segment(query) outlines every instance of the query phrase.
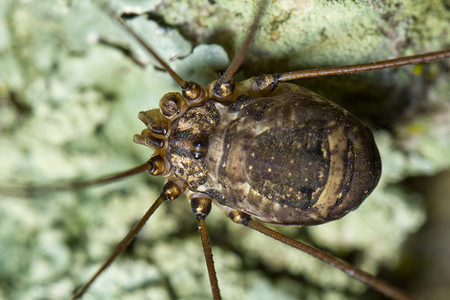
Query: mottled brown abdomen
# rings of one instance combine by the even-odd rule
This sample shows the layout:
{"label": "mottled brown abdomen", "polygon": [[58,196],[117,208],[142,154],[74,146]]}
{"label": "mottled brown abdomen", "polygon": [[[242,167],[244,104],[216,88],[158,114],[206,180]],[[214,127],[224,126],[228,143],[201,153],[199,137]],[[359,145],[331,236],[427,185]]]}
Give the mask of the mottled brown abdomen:
{"label": "mottled brown abdomen", "polygon": [[375,187],[381,174],[381,166],[380,157],[371,132],[364,124],[342,108],[306,90],[299,88],[293,94],[290,89],[276,93],[272,97],[248,100],[240,109],[239,114],[225,129],[223,148],[217,172],[213,177],[217,179],[217,187],[206,192],[223,205],[243,211],[265,222],[289,225],[310,225],[323,223],[340,218],[357,207]]}

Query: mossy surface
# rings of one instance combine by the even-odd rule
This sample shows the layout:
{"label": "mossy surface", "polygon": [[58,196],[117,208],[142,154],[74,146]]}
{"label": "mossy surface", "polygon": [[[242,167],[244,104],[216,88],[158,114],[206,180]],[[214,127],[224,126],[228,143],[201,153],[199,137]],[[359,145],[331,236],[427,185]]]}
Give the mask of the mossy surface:
{"label": "mossy surface", "polygon": [[[105,13],[89,1],[38,1],[22,2],[6,0],[0,3],[0,182],[2,187],[53,184],[76,178],[86,179],[133,167],[145,161],[152,154],[149,150],[132,142],[132,136],[145,127],[136,117],[139,111],[158,107],[158,101],[164,93],[180,89]],[[450,166],[449,97],[448,66],[442,62],[425,66],[300,82],[339,103],[363,119],[373,128],[383,160],[383,176],[378,187],[359,209],[341,220],[312,228],[276,228],[289,235],[304,239],[348,259],[371,273],[383,268],[395,270],[399,261],[403,242],[426,221],[421,201],[400,184],[407,176],[433,175]],[[74,288],[86,280],[157,197],[162,181],[146,174],[107,186],[74,192],[48,194],[38,198],[10,197],[0,190],[0,299],[67,299]],[[392,1],[386,2],[306,1],[271,1],[254,45],[237,77],[242,78],[256,74],[365,62],[447,48],[450,43],[448,24],[450,14],[442,1],[418,2]],[[225,299],[359,299],[365,289],[363,285],[316,260],[231,222],[214,208],[208,221],[220,286]],[[195,221],[184,197],[163,206],[152,218],[131,249],[99,278],[84,299],[210,299],[210,290]],[[130,21],[140,33],[183,78],[206,84],[228,65],[227,53],[233,54],[244,38],[254,11],[253,1],[148,1],[117,1],[113,7],[126,12],[153,11],[149,20],[141,16]],[[138,67],[119,51],[97,43],[99,36],[131,47],[149,65],[145,68]]]}

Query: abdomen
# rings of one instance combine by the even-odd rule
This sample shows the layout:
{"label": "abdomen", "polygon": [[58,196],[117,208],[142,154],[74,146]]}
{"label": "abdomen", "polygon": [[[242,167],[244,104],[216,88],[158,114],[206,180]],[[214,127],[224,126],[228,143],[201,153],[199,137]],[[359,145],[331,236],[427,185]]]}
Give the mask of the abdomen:
{"label": "abdomen", "polygon": [[381,162],[371,131],[360,121],[340,107],[309,92],[303,93],[282,93],[276,96],[256,100],[241,109],[238,116],[226,129],[223,153],[219,165],[217,176],[220,198],[215,197],[220,204],[243,211],[265,222],[288,225],[310,225],[323,223],[340,218],[357,207],[375,187],[381,174]]}

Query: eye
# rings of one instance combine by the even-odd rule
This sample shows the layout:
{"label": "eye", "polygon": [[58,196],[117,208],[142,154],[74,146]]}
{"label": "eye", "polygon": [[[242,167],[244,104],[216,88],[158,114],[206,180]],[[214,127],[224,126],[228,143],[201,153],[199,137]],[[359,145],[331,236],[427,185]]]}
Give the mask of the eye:
{"label": "eye", "polygon": [[193,141],[191,147],[190,152],[194,159],[200,159],[204,158],[207,154],[208,148],[208,141],[207,137],[203,137]]}

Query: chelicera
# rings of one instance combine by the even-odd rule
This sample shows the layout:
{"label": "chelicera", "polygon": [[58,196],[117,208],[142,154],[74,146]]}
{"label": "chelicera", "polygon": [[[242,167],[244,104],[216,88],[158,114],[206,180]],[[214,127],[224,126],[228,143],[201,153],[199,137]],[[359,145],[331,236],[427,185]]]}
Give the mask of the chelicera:
{"label": "chelicera", "polygon": [[[217,81],[204,88],[191,84],[181,84],[184,93],[169,93],[162,98],[160,112],[154,110],[141,113],[139,118],[149,127],[135,140],[156,150],[148,164],[141,166],[137,171],[148,170],[154,175],[160,175],[168,178],[163,194],[166,201],[185,191],[203,229],[203,220],[209,212],[211,201],[216,201],[224,206],[236,209],[226,212],[237,222],[254,224],[243,211],[257,216],[263,221],[288,225],[317,224],[340,217],[350,210],[355,208],[375,186],[379,177],[379,157],[370,132],[364,125],[340,108],[303,88],[277,82],[281,79],[270,76],[254,78],[234,85],[230,78],[234,72],[230,72]],[[310,176],[303,177],[297,169],[288,169],[287,178],[295,178],[281,187],[279,174],[286,175],[286,171],[261,162],[282,159],[283,163],[289,165],[292,161],[292,151],[297,150],[308,158],[303,164],[312,166]],[[315,204],[320,203],[321,196],[329,179],[330,165],[333,155],[341,156],[334,161],[341,166],[334,169],[341,177],[329,194],[338,200],[330,207],[319,209]],[[296,103],[302,103],[314,112],[314,106],[329,111],[316,119],[308,119],[297,122],[305,107],[296,108]],[[290,215],[289,211],[282,212],[284,207],[294,204],[299,199],[307,199],[296,210],[311,209],[317,212],[305,214],[305,219]],[[355,186],[356,191],[347,186],[357,165],[370,168],[357,174],[370,174],[357,179],[367,182]],[[247,197],[245,204],[240,204],[235,195],[254,187],[254,192],[247,195],[260,194],[255,197]],[[349,193],[359,194],[350,198],[359,200],[348,206],[343,205],[343,212],[329,213],[344,203]],[[233,165],[231,160],[213,161],[215,157],[226,157],[226,153],[232,153],[234,158],[242,154],[242,160],[235,161],[241,165]],[[277,122],[286,122],[281,117],[291,111],[296,111],[290,126],[283,128]],[[369,153],[368,157],[358,163],[355,145],[365,145],[361,154]],[[264,124],[269,127],[253,128],[250,133],[244,130],[247,123]],[[287,147],[279,152],[270,147],[285,144],[287,139],[291,148]],[[241,140],[253,143],[240,145],[235,138],[237,133],[245,135]],[[216,173],[211,175],[202,168],[211,168],[211,164],[216,165]],[[246,180],[239,178],[242,173],[233,173],[237,168],[245,169]],[[345,147],[340,143],[331,144],[335,133],[337,140],[346,139]],[[298,185],[299,177],[309,184]],[[266,205],[262,206],[258,201],[266,198]],[[222,123],[228,115],[230,123]],[[214,272],[210,270],[214,287]],[[213,189],[213,183],[222,187]],[[302,95],[290,98],[285,95]],[[239,191],[236,181],[242,185]],[[216,299],[219,292],[214,288]],[[270,117],[279,113],[278,118]],[[337,123],[345,119],[347,123]],[[272,132],[266,128],[276,128]],[[214,146],[220,142],[222,147]],[[204,232],[202,236],[206,241]]]}

